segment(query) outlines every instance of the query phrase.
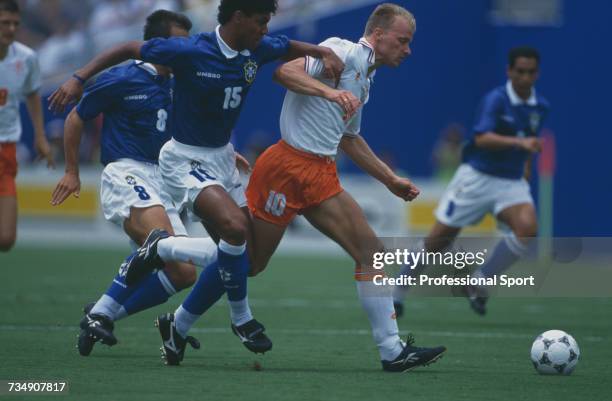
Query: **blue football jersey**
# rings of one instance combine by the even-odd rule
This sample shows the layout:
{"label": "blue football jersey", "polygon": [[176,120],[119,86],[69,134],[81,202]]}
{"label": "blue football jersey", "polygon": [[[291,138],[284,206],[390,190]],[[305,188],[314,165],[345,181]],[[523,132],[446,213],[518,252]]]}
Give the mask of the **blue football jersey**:
{"label": "blue football jersey", "polygon": [[174,138],[181,143],[194,146],[213,147],[221,147],[228,143],[244,102],[260,66],[283,57],[289,51],[289,40],[284,36],[273,37],[264,36],[256,49],[252,51],[245,50],[238,52],[231,50],[218,34],[218,29],[214,32],[202,33],[186,38],[182,37],[158,38],[145,42],[141,49],[141,58],[146,61],[171,67],[175,78],[174,96],[171,117]]}
{"label": "blue football jersey", "polygon": [[[473,131],[475,136],[489,131],[500,135],[518,137],[533,137],[537,136],[550,109],[548,102],[540,95],[534,94],[526,101],[521,100],[508,85],[497,87],[485,96],[478,110],[476,121]],[[473,137],[463,149],[463,161],[469,164],[476,169],[484,173],[505,178],[518,179],[523,176],[525,163],[530,152],[519,149],[490,150],[477,147]]]}
{"label": "blue football jersey", "polygon": [[77,107],[77,112],[83,120],[91,120],[101,113],[104,115],[101,145],[101,162],[105,165],[122,158],[126,158],[153,163],[157,163],[161,147],[171,136],[168,122],[169,112],[172,101],[172,80],[156,74],[153,67],[140,61],[136,61],[110,69],[100,74],[94,82],[86,88],[82,98]]}

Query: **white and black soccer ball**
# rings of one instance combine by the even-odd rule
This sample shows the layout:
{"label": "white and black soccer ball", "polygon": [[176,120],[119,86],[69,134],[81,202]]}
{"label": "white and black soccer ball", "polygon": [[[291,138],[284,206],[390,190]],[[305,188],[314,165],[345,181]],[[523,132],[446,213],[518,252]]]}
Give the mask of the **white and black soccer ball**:
{"label": "white and black soccer ball", "polygon": [[533,343],[531,350],[531,359],[536,370],[541,374],[545,374],[568,375],[572,373],[578,362],[580,355],[580,351],[577,343],[573,337],[564,331],[558,330],[549,330],[538,336]]}

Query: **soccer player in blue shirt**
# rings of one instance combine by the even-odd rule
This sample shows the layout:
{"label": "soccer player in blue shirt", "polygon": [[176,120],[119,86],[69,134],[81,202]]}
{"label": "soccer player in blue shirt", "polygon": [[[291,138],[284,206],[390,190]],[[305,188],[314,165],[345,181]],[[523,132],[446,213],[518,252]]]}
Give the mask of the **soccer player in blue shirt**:
{"label": "soccer player in blue shirt", "polygon": [[[528,47],[519,47],[511,50],[508,56],[507,83],[494,89],[485,96],[480,106],[474,128],[474,135],[463,150],[463,163],[458,169],[440,201],[435,213],[437,222],[425,240],[424,247],[427,251],[441,251],[450,246],[463,227],[477,223],[489,212],[495,216],[504,232],[504,236],[481,268],[472,275],[478,277],[492,277],[507,269],[525,253],[530,239],[537,235],[537,218],[528,182],[532,156],[542,148],[538,134],[549,111],[549,103],[535,90],[534,85],[539,75],[540,57],[536,49]],[[465,290],[473,310],[483,316],[486,312],[487,293],[484,288],[468,286]],[[396,287],[394,297],[397,314],[401,316],[406,288]],[[405,266],[400,274],[416,274],[420,269],[410,270]]]}
{"label": "soccer player in blue shirt", "polygon": [[[145,42],[129,42],[103,53],[78,72],[50,97],[51,107],[59,110],[80,95],[82,82],[101,70],[130,58],[134,58],[171,67],[175,76],[174,102],[170,119],[173,127],[173,138],[163,148],[160,155],[160,170],[166,187],[178,207],[186,207],[219,234],[218,261],[204,270],[193,289],[177,313],[181,320],[170,314],[158,317],[158,325],[164,341],[164,350],[167,363],[178,364],[183,355],[186,332],[208,306],[227,292],[231,311],[232,329],[248,349],[254,352],[267,352],[272,346],[263,325],[252,317],[247,298],[247,275],[249,270],[246,248],[250,219],[243,188],[236,169],[234,151],[229,140],[245,99],[261,65],[279,59],[288,60],[308,55],[323,60],[326,75],[338,81],[343,68],[343,62],[328,48],[290,40],[284,36],[268,37],[268,22],[277,8],[277,0],[222,0],[219,7],[218,20],[220,24],[213,32],[202,33],[186,38],[155,39]],[[130,284],[163,265],[164,259],[157,249],[170,239],[167,233],[158,231],[148,237],[141,249],[128,265],[126,281]]]}
{"label": "soccer player in blue shirt", "polygon": [[[162,181],[157,163],[160,149],[171,137],[168,116],[172,101],[172,78],[168,67],[133,61],[102,73],[88,86],[82,99],[69,115],[65,124],[66,173],[53,192],[51,204],[59,205],[71,194],[78,196],[80,185],[78,162],[78,151],[84,123],[103,113],[104,119],[101,149],[101,161],[104,166],[101,183],[101,205],[105,218],[121,227],[137,246],[142,244],[151,230],[161,228],[178,236],[185,236],[186,232],[170,197],[162,188]],[[113,333],[114,321],[164,302],[177,291],[191,286],[196,281],[196,272],[192,264],[169,261],[164,269],[152,274],[134,286],[128,287],[122,274],[117,275],[104,295],[95,304],[86,306],[78,342],[79,353],[85,356],[90,354],[96,341],[113,346],[117,341]],[[188,36],[192,23],[186,16],[160,9],[149,16],[144,29],[144,38]],[[182,258],[183,262],[189,261],[206,266],[211,258],[216,258],[216,246],[211,239],[178,237],[174,242],[181,242],[183,247],[200,251]]]}

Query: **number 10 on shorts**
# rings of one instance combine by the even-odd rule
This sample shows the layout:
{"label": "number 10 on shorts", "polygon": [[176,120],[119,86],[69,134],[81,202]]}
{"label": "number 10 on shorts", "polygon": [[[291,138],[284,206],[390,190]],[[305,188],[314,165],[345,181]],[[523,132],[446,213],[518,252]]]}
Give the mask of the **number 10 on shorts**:
{"label": "number 10 on shorts", "polygon": [[284,212],[286,205],[286,198],[284,194],[275,192],[276,191],[270,191],[265,207],[265,211],[275,216],[282,216]]}

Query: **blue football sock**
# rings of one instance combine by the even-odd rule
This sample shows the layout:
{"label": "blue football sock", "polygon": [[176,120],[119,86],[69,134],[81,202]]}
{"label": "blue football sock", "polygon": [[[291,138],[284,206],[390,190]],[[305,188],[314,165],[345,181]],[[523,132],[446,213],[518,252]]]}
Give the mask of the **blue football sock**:
{"label": "blue football sock", "polygon": [[526,253],[527,246],[518,240],[513,234],[504,237],[497,245],[494,250],[480,270],[483,276],[489,278],[499,274],[506,270]]}
{"label": "blue football sock", "polygon": [[137,286],[128,286],[125,282],[125,276],[117,274],[114,278],[110,286],[105,293],[106,295],[110,297],[116,302],[121,305],[132,295],[137,288]]}
{"label": "blue football sock", "polygon": [[163,303],[167,301],[169,297],[173,295],[177,292],[172,284],[164,272],[160,271],[151,274],[136,285],[136,288],[132,295],[123,303],[123,307],[128,316]]}
{"label": "blue football sock", "polygon": [[194,286],[182,304],[183,309],[194,315],[201,315],[207,311],[211,306],[219,300],[224,293],[225,289],[220,274],[218,264],[217,262],[213,262],[203,270]]}
{"label": "blue football sock", "polygon": [[221,239],[219,244],[218,253],[218,260],[219,270],[223,284],[228,295],[228,301],[241,301],[245,299],[247,294],[247,280],[249,267],[248,264],[248,258],[246,254],[246,244],[237,246],[231,245]]}
{"label": "blue football sock", "polygon": [[[94,314],[101,314],[113,320],[115,320],[124,302],[133,294],[137,287],[127,285],[125,281],[125,275],[117,274],[114,278],[111,284],[105,293],[96,303],[89,313]],[[134,254],[132,254],[126,258],[127,262]]]}

